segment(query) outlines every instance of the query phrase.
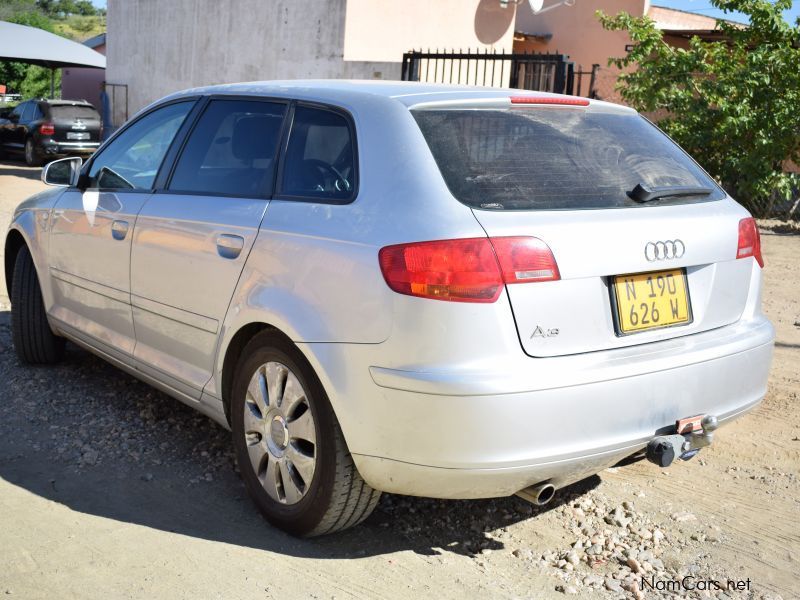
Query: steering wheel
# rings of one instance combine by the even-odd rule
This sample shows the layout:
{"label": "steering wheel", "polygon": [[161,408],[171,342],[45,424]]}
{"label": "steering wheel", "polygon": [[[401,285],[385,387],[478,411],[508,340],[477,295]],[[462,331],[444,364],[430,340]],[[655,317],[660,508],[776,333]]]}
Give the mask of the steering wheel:
{"label": "steering wheel", "polygon": [[[304,159],[302,162],[307,164],[310,167],[322,172],[324,177],[326,175],[332,179],[334,188],[339,192],[349,192],[352,186],[348,180],[343,176],[341,172],[332,165],[319,159]],[[322,187],[327,187],[325,181]],[[322,189],[316,191],[326,191],[328,190]]]}

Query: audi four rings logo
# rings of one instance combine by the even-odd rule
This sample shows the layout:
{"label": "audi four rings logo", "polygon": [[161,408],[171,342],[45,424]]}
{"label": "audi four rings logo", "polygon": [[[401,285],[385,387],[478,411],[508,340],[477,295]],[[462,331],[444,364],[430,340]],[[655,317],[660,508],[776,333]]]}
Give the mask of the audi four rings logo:
{"label": "audi four rings logo", "polygon": [[645,256],[648,262],[652,262],[671,259],[680,258],[685,254],[685,245],[680,239],[672,240],[653,242],[648,242],[645,247]]}

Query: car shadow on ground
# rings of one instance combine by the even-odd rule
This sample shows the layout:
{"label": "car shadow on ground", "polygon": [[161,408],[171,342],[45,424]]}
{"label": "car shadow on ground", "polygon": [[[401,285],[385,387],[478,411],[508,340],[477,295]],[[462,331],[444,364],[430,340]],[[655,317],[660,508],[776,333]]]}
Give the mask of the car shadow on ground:
{"label": "car shadow on ground", "polygon": [[23,367],[12,348],[8,312],[0,312],[0,476],[7,482],[79,512],[199,538],[308,558],[355,558],[409,550],[426,556],[448,552],[469,556],[504,548],[503,541],[490,534],[516,522],[535,518],[598,486],[601,478],[595,476],[558,492],[551,504],[538,508],[516,497],[487,500],[444,501],[384,494],[376,511],[362,526],[330,536],[306,540],[295,539],[268,525],[249,500],[235,470],[228,432],[198,413],[70,344],[64,363],[54,367]]}
{"label": "car shadow on ground", "polygon": [[22,159],[16,161],[12,159],[5,158],[0,161],[0,166],[7,167],[3,169],[0,175],[12,177],[20,177],[35,180],[40,180],[41,176],[41,167],[28,167]]}

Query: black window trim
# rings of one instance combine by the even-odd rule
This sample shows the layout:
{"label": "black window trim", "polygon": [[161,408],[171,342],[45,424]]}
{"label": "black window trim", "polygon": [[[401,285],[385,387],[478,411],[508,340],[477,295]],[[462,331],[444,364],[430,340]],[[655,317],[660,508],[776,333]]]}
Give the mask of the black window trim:
{"label": "black window trim", "polygon": [[[83,166],[81,172],[77,186],[68,189],[84,192],[88,190],[100,192],[112,192],[116,194],[128,194],[132,193],[149,194],[156,191],[160,176],[169,159],[174,146],[180,141],[185,133],[187,125],[195,119],[198,108],[202,100],[202,96],[191,95],[172,99],[168,101],[157,104],[128,122],[114,132],[110,138],[106,140]],[[150,188],[144,189],[104,188],[96,188],[88,187],[86,183],[91,166],[94,162],[114,141],[121,134],[144,118],[156,111],[171,105],[186,102],[193,103],[166,152]]]}
{"label": "black window trim", "polygon": [[[288,118],[292,109],[292,103],[290,99],[279,97],[233,94],[210,94],[202,97],[196,114],[186,132],[181,138],[180,144],[176,144],[175,152],[171,146],[166,156],[162,169],[164,173],[159,172],[154,183],[155,188],[152,193],[161,194],[213,197],[224,197],[248,199],[272,199],[275,188],[276,175],[281,164],[280,158],[287,129]],[[229,193],[173,190],[169,188],[177,165],[191,136],[210,103],[215,100],[246,101],[286,105],[276,156],[278,163],[273,171],[272,184],[259,195],[249,194],[245,195]]]}
{"label": "black window trim", "polygon": [[[360,177],[360,170],[358,144],[355,123],[351,113],[342,107],[320,102],[301,100],[293,100],[290,108],[290,112],[287,116],[288,124],[284,131],[285,135],[281,142],[280,153],[280,158],[275,178],[273,199],[277,200],[320,204],[345,205],[355,202],[358,197]],[[287,148],[294,122],[295,110],[297,106],[329,111],[342,116],[345,120],[349,129],[353,151],[354,172],[353,177],[353,187],[350,197],[345,199],[339,199],[289,194],[284,194],[280,188],[283,176]]]}

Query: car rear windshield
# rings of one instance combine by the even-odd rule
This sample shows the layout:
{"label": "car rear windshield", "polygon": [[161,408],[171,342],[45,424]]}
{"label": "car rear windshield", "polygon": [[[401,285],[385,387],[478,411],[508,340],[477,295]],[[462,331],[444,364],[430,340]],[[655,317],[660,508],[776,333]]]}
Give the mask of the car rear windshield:
{"label": "car rear windshield", "polygon": [[51,106],[51,112],[54,119],[74,119],[78,118],[83,120],[94,119],[99,120],[100,118],[98,112],[93,107],[85,106]]}
{"label": "car rear windshield", "polygon": [[[450,190],[457,199],[473,208],[507,210],[597,209],[699,202],[724,198],[724,193],[687,154],[647,120],[634,113],[627,114],[548,107],[544,108],[477,109],[424,109],[412,111]],[[638,185],[648,188],[708,188],[710,193],[668,197],[640,203],[627,196]]]}

